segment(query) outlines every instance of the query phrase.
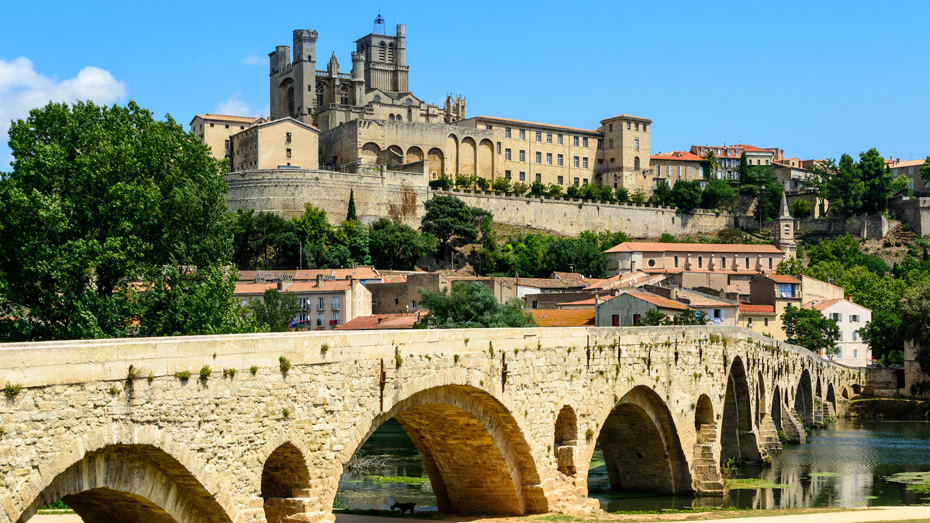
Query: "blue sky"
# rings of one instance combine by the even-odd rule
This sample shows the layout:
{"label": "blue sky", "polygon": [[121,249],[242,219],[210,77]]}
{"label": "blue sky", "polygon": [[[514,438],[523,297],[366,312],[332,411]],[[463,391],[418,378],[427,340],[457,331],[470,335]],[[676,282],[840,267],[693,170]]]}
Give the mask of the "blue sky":
{"label": "blue sky", "polygon": [[412,92],[429,103],[440,103],[447,92],[466,95],[468,116],[489,115],[594,129],[601,119],[623,113],[652,118],[652,153],[686,149],[692,144],[747,143],[762,147],[781,147],[788,155],[803,158],[835,157],[876,147],[885,157],[922,158],[930,154],[930,47],[930,2],[789,1],[771,2],[617,1],[605,2],[317,2],[275,4],[254,2],[11,2],[4,6],[0,45],[0,170],[10,159],[5,135],[10,119],[26,117],[30,108],[48,102],[90,98],[103,103],[124,103],[131,98],[160,117],[169,114],[186,126],[196,112],[263,113],[268,105],[267,55],[277,45],[290,45],[293,28],[317,29],[318,69],[323,69],[333,51],[347,73],[355,40],[370,32],[379,7],[391,31],[398,22],[407,26],[407,54]]}

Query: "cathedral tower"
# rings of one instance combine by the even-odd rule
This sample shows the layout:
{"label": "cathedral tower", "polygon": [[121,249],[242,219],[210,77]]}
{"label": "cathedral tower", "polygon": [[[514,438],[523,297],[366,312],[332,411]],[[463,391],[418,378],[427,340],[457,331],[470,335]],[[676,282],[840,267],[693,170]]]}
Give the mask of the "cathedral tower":
{"label": "cathedral tower", "polygon": [[776,247],[784,252],[786,258],[792,258],[796,257],[796,244],[794,238],[795,221],[790,215],[786,198],[786,194],[782,190],[779,217],[774,221],[775,243]]}

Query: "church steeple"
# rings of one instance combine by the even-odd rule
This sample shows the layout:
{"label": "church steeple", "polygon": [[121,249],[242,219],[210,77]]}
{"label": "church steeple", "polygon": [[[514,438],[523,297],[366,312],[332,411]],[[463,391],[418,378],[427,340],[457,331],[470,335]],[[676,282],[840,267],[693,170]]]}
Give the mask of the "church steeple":
{"label": "church steeple", "polygon": [[786,258],[792,258],[796,256],[796,244],[794,240],[795,221],[790,214],[787,202],[786,193],[782,190],[779,215],[774,224],[775,240],[775,245],[784,252]]}

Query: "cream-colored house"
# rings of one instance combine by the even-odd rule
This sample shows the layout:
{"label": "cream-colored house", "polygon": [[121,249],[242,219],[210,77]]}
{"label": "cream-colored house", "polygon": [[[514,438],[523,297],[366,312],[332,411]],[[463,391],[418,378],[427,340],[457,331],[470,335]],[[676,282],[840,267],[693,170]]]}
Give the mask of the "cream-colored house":
{"label": "cream-colored house", "polygon": [[839,329],[839,334],[835,341],[840,351],[834,360],[838,363],[845,365],[857,367],[864,367],[871,363],[871,352],[867,343],[863,341],[858,331],[871,321],[871,310],[862,306],[844,299],[831,299],[829,300],[817,300],[805,303],[804,307],[820,311],[825,317],[835,320]]}
{"label": "cream-colored house", "polygon": [[292,327],[314,330],[333,330],[344,323],[361,316],[370,316],[372,312],[372,295],[363,283],[356,279],[340,280],[325,280],[320,274],[314,282],[300,282],[285,281],[260,283],[240,282],[236,284],[235,296],[243,305],[257,299],[261,299],[267,289],[276,289],[280,292],[290,292],[296,294],[303,309],[294,318]]}
{"label": "cream-colored house", "polygon": [[690,152],[674,151],[664,154],[651,155],[652,171],[651,175],[644,174],[636,179],[641,189],[648,195],[661,183],[667,183],[671,188],[679,181],[703,181],[703,174],[700,157]]}
{"label": "cream-colored house", "polygon": [[605,251],[610,261],[609,270],[623,273],[640,270],[647,272],[666,272],[671,274],[686,271],[692,272],[711,271],[745,271],[766,272],[774,271],[785,256],[784,252],[771,245],[716,244],[669,243],[649,242],[625,242]]}
{"label": "cream-colored house", "polygon": [[740,307],[741,315],[744,319],[740,324],[758,333],[767,335],[782,342],[787,338],[781,317],[787,307],[800,307],[802,303],[801,281],[792,277],[783,275],[769,275],[759,274],[750,283],[750,300],[752,307]]}
{"label": "cream-colored house", "polygon": [[921,177],[919,172],[925,163],[925,159],[919,159],[907,161],[902,161],[898,159],[889,164],[893,178],[903,175],[907,175],[909,182],[909,188],[916,193],[922,193],[925,195],[930,192],[930,183],[924,181]]}
{"label": "cream-colored house", "polygon": [[276,120],[255,122],[245,129],[231,136],[232,143],[228,153],[231,160],[231,171],[235,172],[262,169],[288,168],[301,169],[317,169],[319,164],[319,130],[302,122],[289,117]]}
{"label": "cream-colored house", "polygon": [[210,146],[213,156],[218,159],[226,158],[231,145],[231,136],[248,128],[254,122],[261,119],[255,117],[208,114],[197,114],[190,123],[190,129],[202,142]]}

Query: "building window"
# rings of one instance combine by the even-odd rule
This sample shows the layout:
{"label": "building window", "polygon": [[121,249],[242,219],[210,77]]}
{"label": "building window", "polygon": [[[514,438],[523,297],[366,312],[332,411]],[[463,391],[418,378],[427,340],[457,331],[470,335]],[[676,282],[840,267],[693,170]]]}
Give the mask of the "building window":
{"label": "building window", "polygon": [[773,259],[774,258],[770,257],[768,259],[768,267],[770,270],[773,269]]}
{"label": "building window", "polygon": [[395,306],[399,305],[399,299],[397,298],[394,299],[394,304]]}
{"label": "building window", "polygon": [[558,154],[557,157],[557,165],[559,166],[563,166],[563,156],[562,154]]}
{"label": "building window", "polygon": [[519,139],[521,140],[525,140],[525,131],[524,129],[520,129],[519,132]]}
{"label": "building window", "polygon": [[286,158],[291,158],[292,156],[292,150],[289,148],[287,148],[286,151]]}
{"label": "building window", "polygon": [[339,310],[340,306],[340,302],[339,297],[333,297],[332,300],[332,310]]}
{"label": "building window", "polygon": [[558,185],[563,185],[564,183],[563,176],[559,175],[557,178]]}
{"label": "building window", "polygon": [[641,319],[641,314],[633,314],[632,317],[632,322],[633,326],[635,326],[639,324]]}
{"label": "building window", "polygon": [[390,114],[389,116],[389,120],[391,121],[395,121],[393,120],[395,119],[393,114]]}
{"label": "building window", "polygon": [[533,299],[531,308],[534,309],[538,309],[538,301]]}
{"label": "building window", "polygon": [[286,142],[289,143],[292,141],[292,134],[291,132],[287,132],[286,135]]}
{"label": "building window", "polygon": [[639,171],[640,169],[640,160],[638,156],[636,157],[634,157],[634,170]]}
{"label": "building window", "polygon": [[693,173],[693,166],[689,166],[688,169],[688,178],[691,178]]}
{"label": "building window", "polygon": [[769,326],[769,320],[770,319],[766,318],[764,320],[764,326],[767,327]]}
{"label": "building window", "polygon": [[504,156],[505,154],[505,160],[510,161],[511,159],[511,149],[507,148],[505,151]]}
{"label": "building window", "polygon": [[225,140],[225,149],[228,151],[230,148],[230,140]]}
{"label": "building window", "polygon": [[552,144],[552,133],[547,133],[546,139],[546,143]]}
{"label": "building window", "polygon": [[[501,152],[501,142],[497,142],[496,144],[497,154],[500,154]],[[507,159],[509,159],[508,157]],[[509,152],[509,149],[508,150]]]}
{"label": "building window", "polygon": [[858,323],[859,321],[859,316],[857,315],[850,315],[849,318],[850,323]]}
{"label": "building window", "polygon": [[577,147],[578,145],[579,147],[579,138],[578,136],[574,136],[573,139],[573,146]]}
{"label": "building window", "polygon": [[323,313],[319,313],[317,319],[317,326],[323,326],[325,320],[325,316]]}
{"label": "building window", "polygon": [[726,258],[727,257],[723,256],[721,258],[721,267],[722,269],[726,269]]}
{"label": "building window", "polygon": [[613,125],[611,122],[608,127],[608,131],[611,132],[613,131]]}
{"label": "building window", "polygon": [[857,341],[858,339],[858,331],[853,331],[852,334],[852,341]]}
{"label": "building window", "polygon": [[600,139],[600,137],[597,141],[597,149],[603,149],[603,139]]}
{"label": "building window", "polygon": [[552,165],[552,153],[547,153],[546,156],[546,160],[548,165]]}
{"label": "building window", "polygon": [[635,131],[639,131],[639,123],[635,123],[634,128]]}
{"label": "building window", "polygon": [[509,128],[505,128],[505,138],[511,138],[511,129]]}
{"label": "building window", "polygon": [[589,179],[585,178],[583,180],[583,185],[587,185],[588,184],[588,180]]}
{"label": "building window", "polygon": [[842,314],[840,313],[831,313],[830,315],[830,319],[837,322],[841,322],[842,320]]}
{"label": "building window", "polygon": [[538,183],[541,183],[541,173],[536,173],[535,177],[535,181]]}
{"label": "building window", "polygon": [[748,271],[750,268],[750,261],[749,257],[746,257],[745,260],[745,267]]}
{"label": "building window", "polygon": [[536,139],[534,140],[537,142],[541,142],[542,140],[542,135],[541,131],[536,131],[535,136]]}
{"label": "building window", "polygon": [[698,256],[698,268],[702,268],[703,266],[703,260],[702,256]]}
{"label": "building window", "polygon": [[574,185],[577,186],[579,185],[579,179],[580,178],[576,177],[574,179]]}
{"label": "building window", "polygon": [[519,153],[519,161],[521,162],[525,162],[525,152],[524,150],[520,150]]}
{"label": "building window", "polygon": [[609,163],[609,170],[612,171],[614,170],[614,164],[615,160],[614,158],[610,158]]}
{"label": "building window", "polygon": [[666,176],[669,177],[671,176],[671,167],[670,165],[666,165]]}
{"label": "building window", "polygon": [[678,166],[677,167],[677,177],[680,178],[682,173],[682,169],[680,165]]}
{"label": "building window", "polygon": [[319,310],[323,310],[325,309],[325,305],[324,298],[322,297],[318,297],[317,302],[317,309]]}
{"label": "building window", "polygon": [[505,179],[511,179],[511,171],[509,170],[505,170]]}
{"label": "building window", "polygon": [[639,142],[639,138],[637,137],[635,138],[634,139],[634,149],[637,151],[639,151],[640,147]]}
{"label": "building window", "polygon": [[493,130],[493,129],[492,125],[486,125],[486,130]]}
{"label": "building window", "polygon": [[585,157],[583,159],[583,168],[587,169],[588,167],[588,159],[589,158]]}
{"label": "building window", "polygon": [[412,300],[411,303],[411,309],[416,309],[417,307],[417,302],[416,300]]}
{"label": "building window", "polygon": [[562,145],[563,143],[563,136],[562,134],[558,134],[557,137],[557,143],[558,145]]}
{"label": "building window", "polygon": [[573,161],[573,167],[578,168],[580,165],[580,160],[578,156],[574,156]]}
{"label": "building window", "polygon": [[349,95],[348,88],[346,85],[342,85],[340,91],[340,103],[343,105],[348,105],[349,103]]}
{"label": "building window", "polygon": [[588,146],[588,138],[586,137],[585,136],[582,140],[583,147],[587,148]]}
{"label": "building window", "polygon": [[626,122],[626,129],[629,130],[631,129],[631,122]]}
{"label": "building window", "polygon": [[611,139],[609,139],[609,143],[608,148],[611,149],[614,147],[614,141],[611,137]]}
{"label": "building window", "polygon": [[677,255],[675,255],[673,259],[673,263],[675,268],[678,268],[679,264],[679,259]]}
{"label": "building window", "polygon": [[648,127],[647,124],[643,124],[642,130],[644,131],[642,132],[646,132]]}
{"label": "building window", "polygon": [[521,182],[525,181],[525,172],[521,171],[519,174],[519,179]]}
{"label": "building window", "polygon": [[536,153],[536,162],[537,164],[541,164],[542,162],[542,153],[538,151]]}
{"label": "building window", "polygon": [[340,325],[340,321],[339,314],[334,312],[332,316],[333,317],[332,324],[333,326],[337,326]]}

